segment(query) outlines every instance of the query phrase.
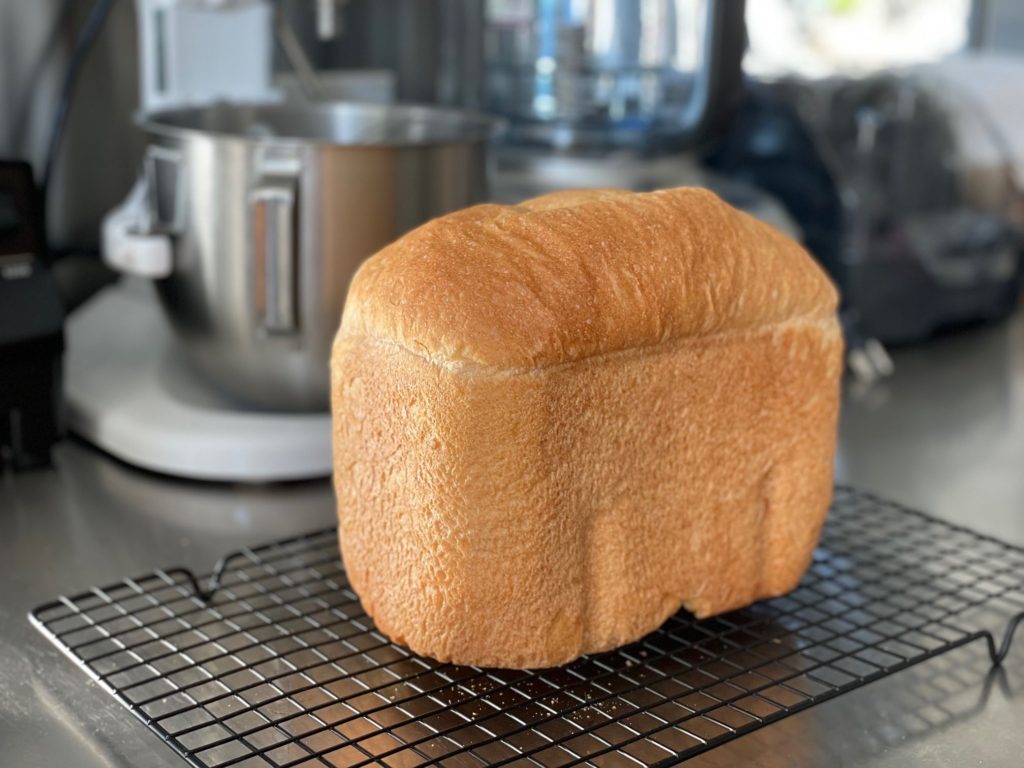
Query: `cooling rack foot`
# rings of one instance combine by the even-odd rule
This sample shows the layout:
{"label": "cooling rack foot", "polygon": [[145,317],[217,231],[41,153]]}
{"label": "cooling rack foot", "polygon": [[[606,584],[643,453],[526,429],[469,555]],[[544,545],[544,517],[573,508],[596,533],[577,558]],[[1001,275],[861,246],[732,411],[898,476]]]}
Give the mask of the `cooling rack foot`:
{"label": "cooling rack foot", "polygon": [[217,561],[206,587],[201,586],[199,580],[191,570],[185,568],[183,572],[197,598],[204,604],[209,603],[215,593],[219,590],[223,576],[227,568],[229,561],[234,557],[234,553]]}
{"label": "cooling rack foot", "polygon": [[997,650],[995,638],[991,632],[985,632],[983,636],[986,640],[989,654],[994,667],[1000,667],[1003,661],[1007,655],[1012,644],[1014,634],[1018,626],[1024,619],[1024,612],[1020,612],[1011,618],[1004,633],[1002,641]]}

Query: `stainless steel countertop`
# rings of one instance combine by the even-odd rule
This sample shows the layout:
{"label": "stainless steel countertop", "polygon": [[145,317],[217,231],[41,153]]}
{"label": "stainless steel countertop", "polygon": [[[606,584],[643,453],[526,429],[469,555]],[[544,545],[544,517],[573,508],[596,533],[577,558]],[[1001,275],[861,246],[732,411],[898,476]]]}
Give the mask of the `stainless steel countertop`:
{"label": "stainless steel countertop", "polygon": [[[25,616],[31,608],[56,596],[165,566],[182,565],[205,571],[227,550],[331,524],[334,500],[327,481],[258,488],[181,482],[132,469],[81,443],[69,440],[57,450],[54,470],[0,477],[0,761],[5,765],[144,766],[181,767],[184,763],[30,627]],[[896,377],[869,392],[845,394],[837,478],[1024,546],[1024,316],[1009,325],[972,330],[923,347],[895,352]],[[969,646],[759,730],[691,761],[695,766],[875,766],[1020,765],[1024,754],[1024,694],[1024,635],[1000,674],[990,675],[983,645]]]}

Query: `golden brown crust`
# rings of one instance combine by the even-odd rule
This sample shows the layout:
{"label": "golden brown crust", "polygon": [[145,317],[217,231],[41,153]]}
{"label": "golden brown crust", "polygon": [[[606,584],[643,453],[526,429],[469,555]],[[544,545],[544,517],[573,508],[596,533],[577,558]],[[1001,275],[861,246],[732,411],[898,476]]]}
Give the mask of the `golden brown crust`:
{"label": "golden brown crust", "polygon": [[[422,231],[371,259],[354,284],[332,359],[335,467],[341,549],[352,585],[384,633],[420,653],[460,663],[509,667],[549,666],[629,642],[654,629],[682,606],[703,617],[792,589],[808,563],[830,501],[842,344],[830,285],[798,247],[700,194],[674,190],[661,196],[707,208],[731,257],[709,242],[676,247],[688,260],[648,265],[636,239],[656,225],[626,227],[615,237],[628,258],[600,251],[589,266],[583,238],[558,246],[548,230],[516,255],[513,240],[489,240],[499,255],[474,260],[442,249],[480,235],[479,222],[497,219],[492,206],[460,212],[425,240]],[[552,195],[524,206],[531,211],[584,210],[624,197],[621,192]],[[434,301],[454,302],[471,275],[487,289],[461,296],[466,308],[444,313]],[[555,326],[586,321],[600,325],[602,334],[573,338]],[[675,301],[660,287],[644,294],[655,271],[678,291]],[[487,270],[506,268],[513,287],[504,291]],[[666,214],[691,236],[693,214]],[[762,246],[775,274],[756,263]],[[769,305],[773,290],[790,315]],[[537,314],[556,303],[568,311]],[[666,250],[647,239],[648,254]],[[726,275],[724,263],[746,276]],[[457,266],[444,270],[446,252]],[[647,275],[627,285],[625,275]]]}
{"label": "golden brown crust", "polygon": [[366,262],[353,279],[343,321],[343,332],[388,339],[449,364],[472,363],[503,368],[524,368],[569,362],[585,357],[684,338],[755,328],[799,317],[824,318],[834,314],[837,294],[827,278],[799,245],[767,225],[733,209],[707,190],[687,188],[639,194],[614,190],[569,191],[547,195],[516,206],[481,205],[436,219],[401,238]]}

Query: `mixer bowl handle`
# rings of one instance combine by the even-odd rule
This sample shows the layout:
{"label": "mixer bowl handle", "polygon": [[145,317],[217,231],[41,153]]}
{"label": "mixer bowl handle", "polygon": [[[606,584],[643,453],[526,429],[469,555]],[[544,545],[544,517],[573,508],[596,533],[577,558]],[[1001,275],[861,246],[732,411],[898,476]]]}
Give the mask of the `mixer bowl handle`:
{"label": "mixer bowl handle", "polygon": [[296,178],[285,175],[269,175],[262,177],[250,193],[251,223],[251,237],[254,301],[260,330],[268,335],[286,335],[298,332],[297,282],[296,213]]}
{"label": "mixer bowl handle", "polygon": [[173,248],[171,234],[180,229],[184,207],[182,198],[183,188],[181,181],[181,155],[177,150],[157,145],[151,145],[146,148],[143,164],[143,173],[133,186],[124,202],[104,218],[101,230],[102,251],[105,262],[114,269],[124,273],[157,279],[167,277],[173,271]]}
{"label": "mixer bowl handle", "polygon": [[171,239],[167,234],[154,232],[146,227],[147,209],[147,183],[145,178],[139,177],[124,202],[104,217],[101,230],[102,256],[108,266],[122,273],[157,279],[169,276],[173,268],[173,253]]}

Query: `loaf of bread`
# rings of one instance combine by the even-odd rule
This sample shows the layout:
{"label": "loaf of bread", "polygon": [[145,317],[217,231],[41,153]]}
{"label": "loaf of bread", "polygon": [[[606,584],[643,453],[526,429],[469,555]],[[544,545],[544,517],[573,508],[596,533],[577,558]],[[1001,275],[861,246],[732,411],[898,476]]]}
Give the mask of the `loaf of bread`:
{"label": "loaf of bread", "polygon": [[792,590],[809,563],[831,498],[842,345],[834,287],[797,243],[700,189],[677,189],[644,194],[608,190],[556,193],[515,206],[481,205],[436,219],[411,232],[366,261],[351,284],[332,359],[333,437],[340,546],[350,582],[379,628],[395,641],[434,659],[484,666],[526,668],[555,665],[637,640],[682,607],[703,618]]}

